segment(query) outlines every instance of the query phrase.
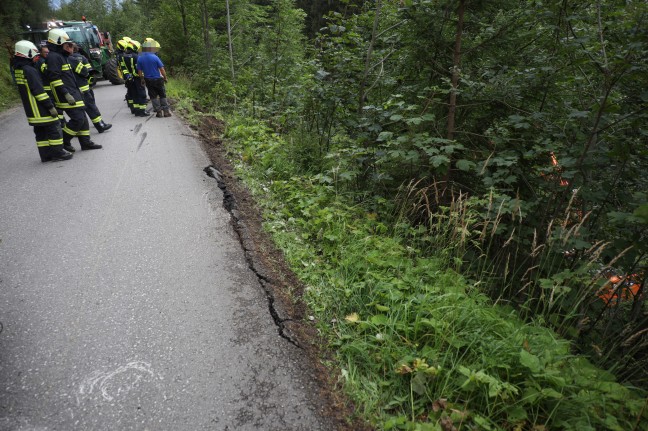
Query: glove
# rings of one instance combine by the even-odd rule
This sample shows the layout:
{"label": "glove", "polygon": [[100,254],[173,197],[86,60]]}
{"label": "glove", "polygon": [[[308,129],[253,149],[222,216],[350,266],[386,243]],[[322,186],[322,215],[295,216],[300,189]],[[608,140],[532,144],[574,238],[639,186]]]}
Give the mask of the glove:
{"label": "glove", "polygon": [[49,110],[50,115],[55,118],[58,118],[58,112],[55,107],[51,107]]}
{"label": "glove", "polygon": [[126,81],[130,81],[133,77],[130,73],[126,73],[124,76],[124,77]]}
{"label": "glove", "polygon": [[76,104],[76,100],[75,99],[71,94],[67,93],[66,92],[65,97],[66,101],[71,105],[75,105]]}

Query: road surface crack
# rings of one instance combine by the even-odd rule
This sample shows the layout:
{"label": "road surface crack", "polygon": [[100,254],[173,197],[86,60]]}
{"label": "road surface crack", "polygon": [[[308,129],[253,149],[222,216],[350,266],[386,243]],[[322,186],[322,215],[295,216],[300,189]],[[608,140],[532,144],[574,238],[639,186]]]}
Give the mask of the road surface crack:
{"label": "road surface crack", "polygon": [[271,278],[263,268],[263,265],[257,257],[256,248],[245,223],[237,207],[235,196],[229,191],[221,173],[215,166],[211,165],[203,169],[208,176],[216,180],[218,186],[223,193],[223,207],[229,212],[233,222],[233,226],[244,252],[245,258],[249,268],[255,275],[259,281],[259,283],[264,292],[268,302],[269,312],[277,328],[280,336],[292,344],[301,349],[303,347],[290,334],[285,324],[293,320],[289,318],[282,318],[280,309],[279,309],[271,288],[273,282]]}

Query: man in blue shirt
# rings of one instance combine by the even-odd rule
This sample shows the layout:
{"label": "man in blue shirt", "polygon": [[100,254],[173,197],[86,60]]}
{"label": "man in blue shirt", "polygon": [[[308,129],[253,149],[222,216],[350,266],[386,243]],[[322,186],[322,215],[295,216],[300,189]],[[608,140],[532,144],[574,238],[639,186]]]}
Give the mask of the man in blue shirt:
{"label": "man in blue shirt", "polygon": [[142,45],[142,53],[138,56],[137,65],[138,74],[143,83],[145,83],[148,90],[148,94],[157,117],[170,117],[171,115],[166,96],[165,82],[167,82],[167,78],[164,66],[162,62],[155,52],[159,47],[158,43],[152,39],[147,39]]}

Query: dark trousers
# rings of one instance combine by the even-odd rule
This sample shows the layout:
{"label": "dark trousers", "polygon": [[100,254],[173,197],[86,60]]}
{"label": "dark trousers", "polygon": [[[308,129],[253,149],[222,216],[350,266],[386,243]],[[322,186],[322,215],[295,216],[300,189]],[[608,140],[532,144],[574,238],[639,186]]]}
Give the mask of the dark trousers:
{"label": "dark trousers", "polygon": [[146,98],[146,91],[144,86],[141,81],[141,79],[135,78],[133,81],[133,88],[132,86],[133,94],[133,107],[136,109],[140,109],[143,111],[145,110],[147,105]]}
{"label": "dark trousers", "polygon": [[61,145],[63,144],[62,132],[60,127],[60,123],[56,122],[52,122],[54,123],[33,126],[36,142],[38,147],[43,147]]}
{"label": "dark trousers", "polygon": [[83,93],[85,108],[85,110],[92,123],[95,124],[101,122],[102,120],[101,114],[96,104],[94,93],[92,89],[84,92]]}
{"label": "dark trousers", "polygon": [[41,161],[46,162],[52,157],[60,155],[63,151],[62,147],[63,143],[62,131],[59,122],[52,122],[54,123],[37,125],[33,126],[33,128],[40,157],[41,157]]}
{"label": "dark trousers", "polygon": [[145,79],[147,89],[148,89],[149,98],[152,99],[160,97],[161,98],[166,98],[166,91],[163,78],[151,79]]}
{"label": "dark trousers", "polygon": [[132,86],[133,80],[132,78],[129,80],[125,80],[126,93],[125,98],[127,102],[128,107],[130,108],[132,113],[134,113],[133,101],[133,97]]}
{"label": "dark trousers", "polygon": [[70,145],[71,139],[78,136],[79,142],[82,146],[89,142],[90,142],[90,137],[89,124],[86,115],[85,110],[82,106],[81,108],[64,109],[70,119],[63,127],[63,140],[66,145]]}
{"label": "dark trousers", "polygon": [[150,98],[154,109],[157,112],[161,110],[165,111],[169,110],[167,99],[165,86],[163,78],[151,79],[145,79],[149,97]]}

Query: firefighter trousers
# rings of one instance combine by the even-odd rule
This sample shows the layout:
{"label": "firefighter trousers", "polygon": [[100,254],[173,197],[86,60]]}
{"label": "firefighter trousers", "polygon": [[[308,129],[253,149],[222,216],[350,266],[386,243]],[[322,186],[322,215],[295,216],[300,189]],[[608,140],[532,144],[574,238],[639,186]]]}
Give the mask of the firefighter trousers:
{"label": "firefighter trousers", "polygon": [[102,120],[101,114],[96,104],[93,90],[89,89],[88,91],[83,92],[83,95],[85,107],[85,111],[90,119],[90,121],[94,124],[100,123]]}
{"label": "firefighter trousers", "polygon": [[53,123],[33,126],[36,142],[41,159],[44,162],[48,160],[52,157],[56,156],[63,152],[63,140],[61,128],[59,122],[51,122]]}
{"label": "firefighter trousers", "polygon": [[73,137],[78,137],[79,142],[82,147],[90,142],[90,134],[89,125],[84,107],[72,108],[64,110],[70,119],[63,127],[63,140],[65,145],[70,145]]}
{"label": "firefighter trousers", "polygon": [[146,96],[146,90],[144,86],[139,78],[135,78],[129,81],[130,89],[129,89],[132,99],[132,107],[133,113],[144,113],[146,109],[147,105]]}

